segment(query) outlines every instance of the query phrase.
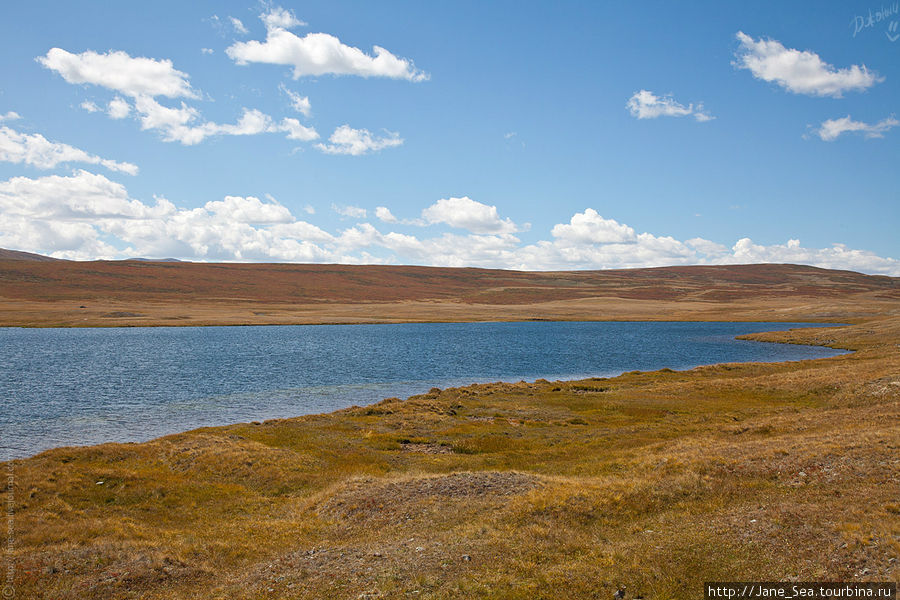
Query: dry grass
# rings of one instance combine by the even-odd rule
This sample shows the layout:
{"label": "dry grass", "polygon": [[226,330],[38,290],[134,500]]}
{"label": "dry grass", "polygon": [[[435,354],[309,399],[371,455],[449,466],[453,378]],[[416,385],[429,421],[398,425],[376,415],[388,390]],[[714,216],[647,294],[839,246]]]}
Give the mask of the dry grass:
{"label": "dry grass", "polygon": [[792,265],[703,266],[576,272],[537,272],[397,266],[111,262],[5,260],[0,251],[0,326],[155,326],[449,321],[522,320],[668,320],[859,321],[897,311],[900,279]]}
{"label": "dry grass", "polygon": [[0,499],[13,505],[15,588],[19,598],[609,598],[619,584],[646,598],[697,598],[704,580],[900,580],[900,316],[847,327],[756,335],[757,339],[820,343],[857,350],[852,354],[824,360],[774,364],[719,365],[678,372],[631,373],[604,380],[474,385],[322,415],[197,430],[144,443],[58,449],[7,464],[15,483]]}

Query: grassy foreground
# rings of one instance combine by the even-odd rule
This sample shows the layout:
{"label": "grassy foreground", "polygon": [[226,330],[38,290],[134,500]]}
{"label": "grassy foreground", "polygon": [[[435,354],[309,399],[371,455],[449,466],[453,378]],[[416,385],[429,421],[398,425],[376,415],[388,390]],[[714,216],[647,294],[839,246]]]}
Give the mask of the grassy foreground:
{"label": "grassy foreground", "polygon": [[822,344],[857,350],[853,354],[822,360],[774,364],[719,365],[678,372],[629,373],[613,379],[475,385],[321,415],[196,430],[143,443],[57,449],[2,465],[11,483],[0,500],[11,508],[12,552],[5,555],[17,598],[610,598],[617,587],[626,584],[629,598],[698,598],[703,580],[900,580],[900,316],[843,327],[755,335],[756,339]]}

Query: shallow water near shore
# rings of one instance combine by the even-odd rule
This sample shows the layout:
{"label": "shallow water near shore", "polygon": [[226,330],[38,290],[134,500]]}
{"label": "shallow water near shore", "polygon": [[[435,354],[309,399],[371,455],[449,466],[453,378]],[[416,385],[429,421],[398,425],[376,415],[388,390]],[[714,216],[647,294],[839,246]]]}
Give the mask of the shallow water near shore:
{"label": "shallow water near shore", "polygon": [[769,362],[831,357],[843,352],[827,348],[734,340],[739,334],[823,325],[792,323],[671,322],[522,322],[518,323],[456,323],[186,328],[32,329],[0,328],[0,459],[23,457],[57,446],[139,441],[198,427],[326,412],[396,396],[402,398],[431,389],[482,382],[615,376],[629,370],[684,369],[721,362]]}

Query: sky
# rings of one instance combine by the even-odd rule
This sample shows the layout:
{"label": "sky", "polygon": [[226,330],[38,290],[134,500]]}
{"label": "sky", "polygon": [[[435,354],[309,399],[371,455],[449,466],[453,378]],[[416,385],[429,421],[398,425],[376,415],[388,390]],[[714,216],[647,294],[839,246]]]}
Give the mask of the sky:
{"label": "sky", "polygon": [[0,247],[71,259],[176,258],[184,260],[466,266],[534,270],[604,269],[691,264],[796,263],[900,277],[900,108],[900,7],[897,2],[443,2],[105,2],[32,0],[5,3],[0,24]]}

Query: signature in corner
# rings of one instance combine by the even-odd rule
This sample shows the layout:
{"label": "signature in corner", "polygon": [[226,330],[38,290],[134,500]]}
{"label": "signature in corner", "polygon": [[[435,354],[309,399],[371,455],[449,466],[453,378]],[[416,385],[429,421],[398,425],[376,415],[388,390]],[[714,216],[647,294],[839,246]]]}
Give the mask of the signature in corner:
{"label": "signature in corner", "polygon": [[892,21],[888,27],[888,29],[885,33],[890,42],[894,42],[900,39],[900,34],[897,33],[898,29],[898,21]]}
{"label": "signature in corner", "polygon": [[898,32],[898,27],[900,23],[897,18],[900,13],[900,3],[895,2],[886,7],[882,5],[880,9],[874,11],[870,9],[866,16],[858,15],[851,20],[850,26],[853,30],[853,36],[854,38],[865,29],[872,28],[881,23],[889,21],[888,29],[885,33],[889,41],[893,42],[900,38],[900,32]]}

